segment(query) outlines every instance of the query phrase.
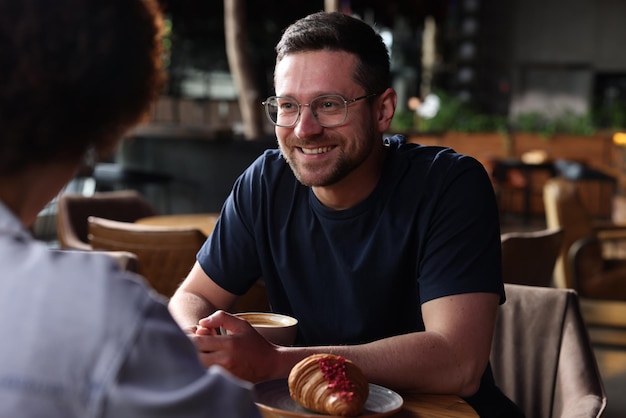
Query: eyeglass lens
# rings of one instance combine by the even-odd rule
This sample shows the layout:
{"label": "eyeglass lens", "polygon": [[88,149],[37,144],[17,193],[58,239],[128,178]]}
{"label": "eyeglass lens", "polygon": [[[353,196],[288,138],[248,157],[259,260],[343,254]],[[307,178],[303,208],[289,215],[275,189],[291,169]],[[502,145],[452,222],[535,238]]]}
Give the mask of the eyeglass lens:
{"label": "eyeglass lens", "polygon": [[347,116],[347,104],[345,99],[338,95],[325,95],[313,99],[310,104],[300,104],[294,99],[287,97],[271,97],[265,102],[266,112],[268,116],[274,124],[284,127],[291,127],[297,123],[301,111],[300,106],[308,106],[314,117],[319,124],[326,127],[339,125],[343,123]]}

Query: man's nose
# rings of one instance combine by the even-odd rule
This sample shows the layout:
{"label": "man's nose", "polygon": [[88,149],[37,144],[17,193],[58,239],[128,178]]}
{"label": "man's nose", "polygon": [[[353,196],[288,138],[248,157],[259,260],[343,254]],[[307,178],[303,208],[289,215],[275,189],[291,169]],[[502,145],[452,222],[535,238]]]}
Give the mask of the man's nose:
{"label": "man's nose", "polygon": [[324,128],[318,123],[313,114],[309,106],[302,106],[300,117],[294,128],[294,133],[300,138],[305,138],[314,135],[319,134]]}

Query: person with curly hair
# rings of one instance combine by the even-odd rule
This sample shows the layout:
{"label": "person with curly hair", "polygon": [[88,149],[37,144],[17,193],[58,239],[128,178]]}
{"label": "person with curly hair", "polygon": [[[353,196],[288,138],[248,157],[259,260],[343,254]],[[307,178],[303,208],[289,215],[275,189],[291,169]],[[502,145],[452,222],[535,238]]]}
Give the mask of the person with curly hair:
{"label": "person with curly hair", "polygon": [[73,178],[86,155],[92,151],[103,157],[114,151],[125,132],[142,120],[161,88],[165,77],[161,66],[162,15],[156,0],[0,0],[0,265],[2,269],[0,280],[0,416],[69,418],[74,417],[259,417],[249,385],[218,366],[207,369],[201,364],[195,348],[170,315],[165,304],[140,277],[120,270],[112,257],[78,252],[51,251],[46,244],[36,240],[28,230],[41,210]]}

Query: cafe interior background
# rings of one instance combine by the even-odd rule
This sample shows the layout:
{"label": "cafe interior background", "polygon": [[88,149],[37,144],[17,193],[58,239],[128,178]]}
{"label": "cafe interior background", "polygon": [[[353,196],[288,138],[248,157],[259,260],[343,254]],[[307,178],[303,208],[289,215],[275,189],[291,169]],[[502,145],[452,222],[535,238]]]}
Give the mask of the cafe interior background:
{"label": "cafe interior background", "polygon": [[[137,188],[162,214],[218,212],[237,175],[266,148],[276,146],[272,128],[264,119],[260,101],[272,94],[273,48],[285,26],[306,14],[330,8],[359,16],[378,28],[390,50],[394,85],[398,93],[398,111],[390,133],[404,133],[410,141],[449,146],[478,158],[491,173],[495,161],[515,160],[530,164],[561,161],[564,167],[577,168],[571,176],[580,181],[582,196],[591,215],[598,219],[626,222],[626,137],[626,24],[626,1],[620,0],[456,0],[230,1],[161,0],[166,14],[165,63],[170,78],[146,123],[129,132],[115,156],[97,161],[70,183],[63,193],[91,194],[99,190]],[[542,187],[548,177],[538,170],[531,178],[518,179],[522,184],[503,184],[500,199],[503,232],[546,228]],[[626,402],[621,395],[626,388],[626,338],[622,337],[622,345],[594,347],[610,402],[604,416],[626,416]],[[247,64],[244,75],[260,103],[247,114],[227,52],[225,4],[234,4],[244,38],[239,51]],[[55,201],[41,213],[33,232],[55,246]],[[261,123],[252,131],[246,125]]]}
{"label": "cafe interior background", "polygon": [[[451,145],[488,165],[494,158],[519,157],[532,150],[528,157],[561,158],[581,162],[622,182],[622,147],[614,146],[612,134],[626,127],[626,59],[619,42],[626,37],[623,21],[626,5],[620,0],[539,1],[453,0],[391,1],[353,0],[336,2],[336,8],[359,16],[378,27],[391,51],[393,76],[400,103],[391,133],[404,132],[410,140],[428,144]],[[160,185],[146,184],[144,188],[151,200],[158,200],[162,210],[176,213],[218,211],[236,176],[262,149],[275,146],[272,128],[265,120],[260,102],[272,93],[273,47],[285,26],[299,17],[325,8],[324,1],[287,2],[282,0],[235,2],[244,21],[243,46],[248,76],[245,95],[240,95],[227,56],[223,2],[201,2],[183,0],[164,2],[169,30],[166,41],[169,81],[148,122],[128,135],[119,151],[115,162],[138,170],[167,174],[173,178],[165,198]],[[515,195],[502,201],[504,212],[514,214],[521,212],[524,200]],[[537,189],[531,199],[533,217],[542,215],[544,205]],[[241,109],[245,98],[256,97],[249,118]],[[439,109],[433,118],[426,112],[435,97]],[[592,210],[599,216],[607,216],[607,205]],[[251,134],[246,133],[247,126],[263,124]],[[421,99],[420,109],[414,110],[415,98]]]}

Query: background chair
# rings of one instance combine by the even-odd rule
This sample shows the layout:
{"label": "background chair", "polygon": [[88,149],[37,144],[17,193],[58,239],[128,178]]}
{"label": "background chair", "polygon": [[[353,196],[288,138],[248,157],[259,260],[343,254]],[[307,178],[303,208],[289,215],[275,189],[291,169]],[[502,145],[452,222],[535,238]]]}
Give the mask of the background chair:
{"label": "background chair", "polygon": [[544,199],[548,226],[562,226],[565,233],[563,246],[555,270],[555,280],[560,287],[568,287],[576,290],[579,296],[582,313],[590,334],[592,343],[596,346],[626,347],[626,260],[622,258],[623,249],[626,244],[626,227],[594,220],[584,208],[575,182],[559,178],[554,178],[547,182],[544,189]]}
{"label": "background chair", "polygon": [[171,296],[191,269],[195,261],[196,254],[206,240],[206,236],[197,229],[184,227],[176,228],[149,226],[94,217],[88,217],[88,235],[90,244],[94,250],[128,251],[137,255],[138,261],[137,272],[146,278],[149,284],[159,293],[167,297]]}
{"label": "background chair", "polygon": [[521,407],[527,417],[539,418],[558,417],[600,417],[606,406],[607,399],[597,364],[581,314],[577,295],[574,290],[505,284],[507,299],[500,309],[496,324],[490,359],[495,379],[502,391]]}
{"label": "background chair", "polygon": [[[564,232],[563,245],[555,268],[555,281],[558,287],[574,288],[581,297],[597,297],[602,298],[612,295],[612,299],[621,299],[626,300],[626,286],[623,286],[624,291],[620,294],[620,288],[610,285],[619,282],[614,279],[599,280],[598,273],[613,270],[624,263],[613,262],[609,260],[617,257],[626,244],[626,226],[621,226],[605,221],[596,221],[589,215],[578,193],[575,181],[560,178],[554,178],[545,183],[544,190],[544,201],[546,213],[546,220],[548,228],[562,228]],[[626,281],[626,270],[619,274],[624,276],[622,281]],[[575,280],[573,269],[579,269]],[[580,240],[586,240],[584,246],[582,241],[575,245]]]}
{"label": "background chair", "polygon": [[615,300],[626,301],[626,259],[605,257],[602,250],[602,244],[597,235],[576,240],[571,246],[567,254],[566,267],[570,274],[571,286],[582,296],[597,299]]}
{"label": "background chair", "polygon": [[88,227],[87,220],[89,216],[93,216],[120,221],[131,222],[143,217],[156,215],[156,211],[148,201],[138,192],[134,190],[125,190],[121,191],[98,192],[90,196],[86,196],[79,194],[63,194],[59,196],[57,206],[57,232],[60,248],[65,249],[90,250],[91,246],[88,239]]}
{"label": "background chair", "polygon": [[509,232],[501,235],[502,251],[503,277],[505,282],[510,283],[548,287],[552,285],[554,268],[562,247],[564,233],[561,228],[554,228],[537,231],[525,232]]}

